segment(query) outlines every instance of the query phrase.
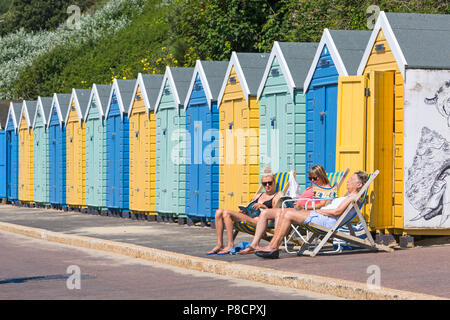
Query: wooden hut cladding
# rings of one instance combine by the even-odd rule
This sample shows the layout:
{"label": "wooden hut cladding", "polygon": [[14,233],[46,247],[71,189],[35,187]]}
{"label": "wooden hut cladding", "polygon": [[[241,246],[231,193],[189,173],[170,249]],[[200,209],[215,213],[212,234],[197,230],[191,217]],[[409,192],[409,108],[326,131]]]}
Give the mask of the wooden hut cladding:
{"label": "wooden hut cladding", "polygon": [[88,106],[84,117],[86,140],[86,186],[85,190],[86,196],[86,204],[89,210],[106,210],[106,133],[105,112],[111,90],[111,85],[101,85],[93,84],[89,99]]}
{"label": "wooden hut cladding", "polygon": [[[430,197],[432,185],[423,186],[418,182],[414,184],[414,193],[404,187],[417,166],[409,164],[414,160],[405,158],[406,142],[411,150],[415,150],[420,140],[412,141],[409,136],[417,136],[417,132],[406,132],[406,116],[410,110],[406,103],[420,103],[412,100],[406,95],[405,85],[410,69],[449,70],[449,60],[440,53],[449,51],[449,41],[443,40],[449,38],[450,24],[450,15],[440,15],[391,13],[381,12],[372,33],[358,69],[357,76],[339,77],[338,109],[337,152],[336,166],[338,170],[349,167],[354,171],[362,168],[369,172],[380,169],[380,176],[370,190],[371,202],[365,209],[373,229],[394,233],[439,234],[448,232],[450,224],[429,223],[425,218],[416,220],[408,215],[421,213],[428,217],[427,210],[418,208],[412,209],[421,194],[427,194],[422,199],[425,204]],[[417,92],[422,92],[428,81],[424,74],[414,84]],[[438,112],[433,115],[432,109],[423,108],[422,113],[433,118],[435,124],[440,121]],[[440,168],[426,177],[441,183],[442,176],[438,172]],[[443,159],[434,162],[445,166]],[[408,127],[415,131],[420,129],[413,127]],[[406,163],[411,166],[407,171]],[[435,222],[440,219],[430,219]]]}
{"label": "wooden hut cladding", "polygon": [[71,98],[65,120],[66,136],[66,202],[69,207],[78,209],[86,207],[85,186],[85,126],[83,119],[83,115],[85,114],[89,100],[91,90],[85,89],[73,89]]}
{"label": "wooden hut cladding", "polygon": [[185,219],[186,175],[185,171],[187,138],[186,131],[186,118],[183,106],[194,68],[177,68],[167,67],[164,76],[157,100],[155,109],[156,117],[156,189],[155,208],[159,216],[171,218]]}
{"label": "wooden hut cladding", "polygon": [[114,79],[110,93],[105,116],[106,122],[106,147],[107,153],[106,184],[107,188],[106,199],[106,205],[109,211],[129,212],[129,130],[128,107],[132,98],[133,91],[136,80],[120,80]]}
{"label": "wooden hut cladding", "polygon": [[153,75],[139,73],[134,88],[131,101],[128,112],[129,122],[129,140],[130,156],[129,165],[130,169],[129,184],[129,205],[130,211],[140,214],[155,215],[155,181],[156,159],[156,116],[154,112],[157,99],[163,78],[163,75]]}
{"label": "wooden hut cladding", "polygon": [[259,110],[259,136],[260,158],[259,169],[262,173],[265,166],[270,166],[274,172],[295,170],[297,173],[296,177],[300,187],[304,188],[306,184],[305,171],[305,98],[303,94],[303,84],[310,64],[318,45],[317,43],[275,42],[272,49],[266,68],[258,90]]}
{"label": "wooden hut cladding", "polygon": [[33,169],[34,181],[34,202],[41,205],[49,205],[49,143],[48,130],[47,126],[49,121],[52,104],[52,97],[38,97],[36,109],[33,119],[33,153],[34,171]]}
{"label": "wooden hut cladding", "polygon": [[33,153],[33,128],[32,130],[33,117],[35,113],[37,101],[23,101],[21,114],[20,115],[18,131],[19,139],[18,138],[19,148],[18,158],[19,168],[19,173],[18,178],[19,182],[18,197],[21,203],[34,203],[34,177],[33,172],[34,168]]}
{"label": "wooden hut cladding", "polygon": [[336,161],[337,104],[338,82],[339,76],[355,75],[370,36],[371,31],[337,30],[325,29],[318,47],[308,71],[304,84],[304,90],[306,97],[306,138],[307,142],[306,153],[306,172],[315,164],[322,164],[327,172],[334,172]]}
{"label": "wooden hut cladding", "polygon": [[22,104],[18,103],[10,102],[10,104],[7,119],[5,126],[6,136],[6,194],[8,201],[15,202],[18,200],[18,125],[20,117],[20,113],[22,109]]}
{"label": "wooden hut cladding", "polygon": [[71,94],[55,94],[53,96],[52,105],[49,116],[48,125],[47,124],[49,143],[49,201],[52,206],[57,208],[66,207],[66,128],[64,124],[65,115],[67,114],[71,98]]}
{"label": "wooden hut cladding", "polygon": [[226,61],[203,61],[197,60],[184,105],[186,117],[186,129],[190,143],[187,148],[186,163],[186,215],[191,219],[210,221],[214,218],[215,212],[218,208],[219,192],[219,113],[217,107],[217,99],[228,64]]}
{"label": "wooden hut cladding", "polygon": [[219,159],[220,163],[219,170],[219,208],[236,208],[240,205],[249,201],[258,188],[259,182],[259,105],[256,98],[258,86],[262,78],[269,54],[251,53],[239,53],[233,52],[226,72],[218,98],[220,138],[219,144],[220,152]]}

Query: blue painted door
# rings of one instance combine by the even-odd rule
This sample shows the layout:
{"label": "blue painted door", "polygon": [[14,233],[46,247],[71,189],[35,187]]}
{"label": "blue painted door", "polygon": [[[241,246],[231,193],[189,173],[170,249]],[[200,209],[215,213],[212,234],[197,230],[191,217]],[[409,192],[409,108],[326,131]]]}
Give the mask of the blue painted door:
{"label": "blue painted door", "polygon": [[320,86],[314,88],[314,99],[313,103],[314,111],[313,115],[314,127],[314,131],[312,159],[314,164],[322,164],[327,172],[335,172],[336,134],[337,109],[336,107],[337,101],[337,84],[332,85]]}
{"label": "blue painted door", "polygon": [[49,200],[51,204],[58,205],[66,205],[66,140],[65,127],[60,125],[56,109],[54,108],[51,116],[49,130],[48,129],[49,145]]}
{"label": "blue painted door", "polygon": [[7,156],[7,196],[8,200],[18,200],[18,135],[15,131],[12,118],[10,118],[8,123],[8,127],[6,133],[7,153],[6,158]]}
{"label": "blue painted door", "polygon": [[129,132],[128,118],[124,115],[122,121],[120,114],[116,114],[108,116],[107,123],[107,202],[107,207],[112,209],[129,210],[129,171],[129,151],[128,130]]}
{"label": "blue painted door", "polygon": [[6,164],[7,156],[6,152],[7,148],[6,143],[6,132],[4,131],[0,131],[0,198],[6,198],[7,194],[6,185],[7,181]]}
{"label": "blue painted door", "polygon": [[108,182],[107,186],[108,190],[107,197],[107,206],[110,208],[119,208],[118,199],[119,201],[119,192],[120,188],[119,181],[119,174],[118,170],[119,166],[119,158],[120,156],[119,151],[118,140],[120,116],[116,115],[108,118],[107,125],[107,140],[108,166],[107,164],[108,172]]}

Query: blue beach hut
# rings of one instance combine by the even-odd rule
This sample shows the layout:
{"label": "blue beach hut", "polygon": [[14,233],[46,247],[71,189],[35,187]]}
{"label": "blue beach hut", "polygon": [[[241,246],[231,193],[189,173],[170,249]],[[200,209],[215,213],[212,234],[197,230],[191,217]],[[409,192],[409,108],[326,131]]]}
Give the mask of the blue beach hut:
{"label": "blue beach hut", "polygon": [[18,201],[18,122],[20,118],[20,114],[22,107],[22,103],[18,103],[10,102],[10,105],[8,113],[7,120],[5,125],[6,145],[6,192],[7,200],[14,203]]}
{"label": "blue beach hut", "polygon": [[218,208],[219,192],[219,121],[219,111],[217,107],[217,100],[228,65],[228,61],[203,61],[197,60],[184,105],[186,120],[186,130],[190,137],[190,143],[187,147],[186,168],[186,215],[190,225],[193,221],[191,220],[211,221],[214,217],[215,212]]}
{"label": "blue beach hut", "polygon": [[107,152],[106,183],[107,188],[106,197],[106,208],[113,214],[129,214],[129,128],[128,107],[131,101],[136,80],[120,80],[114,79],[111,89],[105,115],[106,123],[106,148]]}
{"label": "blue beach hut", "polygon": [[306,138],[307,142],[306,151],[306,173],[313,164],[322,164],[327,172],[334,172],[336,160],[337,110],[338,80],[340,76],[356,75],[358,67],[371,34],[369,31],[335,30],[325,29],[303,85],[306,96]]}

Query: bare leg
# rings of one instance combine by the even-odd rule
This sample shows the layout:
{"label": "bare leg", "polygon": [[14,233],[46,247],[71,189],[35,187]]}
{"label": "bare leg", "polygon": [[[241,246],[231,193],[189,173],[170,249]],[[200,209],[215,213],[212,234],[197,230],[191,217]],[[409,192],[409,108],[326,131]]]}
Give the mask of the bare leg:
{"label": "bare leg", "polygon": [[272,220],[275,219],[275,224],[277,224],[278,217],[280,216],[281,210],[282,209],[277,208],[275,209],[263,209],[258,217],[258,220],[256,229],[254,237],[251,244],[250,244],[248,248],[243,250],[242,253],[246,253],[251,251],[254,249],[258,250],[259,248],[259,243],[262,238],[262,237],[266,230],[268,222],[268,220]]}
{"label": "bare leg", "polygon": [[215,223],[216,229],[217,243],[215,247],[210,251],[206,254],[209,254],[216,253],[222,249],[223,249],[223,237],[224,223],[223,216],[224,210],[220,209],[217,209],[215,215]]}
{"label": "bare leg", "polygon": [[303,224],[303,223],[309,216],[309,211],[304,210],[300,211],[296,211],[289,210],[284,213],[284,217],[281,219],[279,228],[276,231],[270,243],[265,247],[260,248],[260,251],[267,251],[271,252],[272,251],[277,250],[282,241],[284,236],[286,235],[289,230],[291,223]]}
{"label": "bare leg", "polygon": [[257,225],[257,220],[250,217],[240,212],[228,210],[223,211],[223,219],[225,226],[226,230],[227,228],[228,245],[219,252],[217,253],[224,253],[228,251],[233,247],[234,247],[233,232],[233,222],[236,221],[243,221]]}

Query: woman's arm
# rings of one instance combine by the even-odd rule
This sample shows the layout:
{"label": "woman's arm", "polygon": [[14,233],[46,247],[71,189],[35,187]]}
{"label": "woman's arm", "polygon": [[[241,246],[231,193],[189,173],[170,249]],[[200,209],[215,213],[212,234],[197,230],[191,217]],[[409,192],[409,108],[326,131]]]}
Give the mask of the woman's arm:
{"label": "woman's arm", "polygon": [[[306,204],[306,208],[302,208],[300,209],[306,210],[310,210],[319,209],[326,205],[328,201],[329,200],[322,200],[318,201],[316,200],[312,200]],[[314,205],[313,203],[314,201]]]}
{"label": "woman's arm", "polygon": [[321,209],[316,211],[316,212],[326,216],[334,217],[336,218],[340,216],[345,210],[348,206],[354,199],[354,195],[349,195],[344,199],[336,209]]}

